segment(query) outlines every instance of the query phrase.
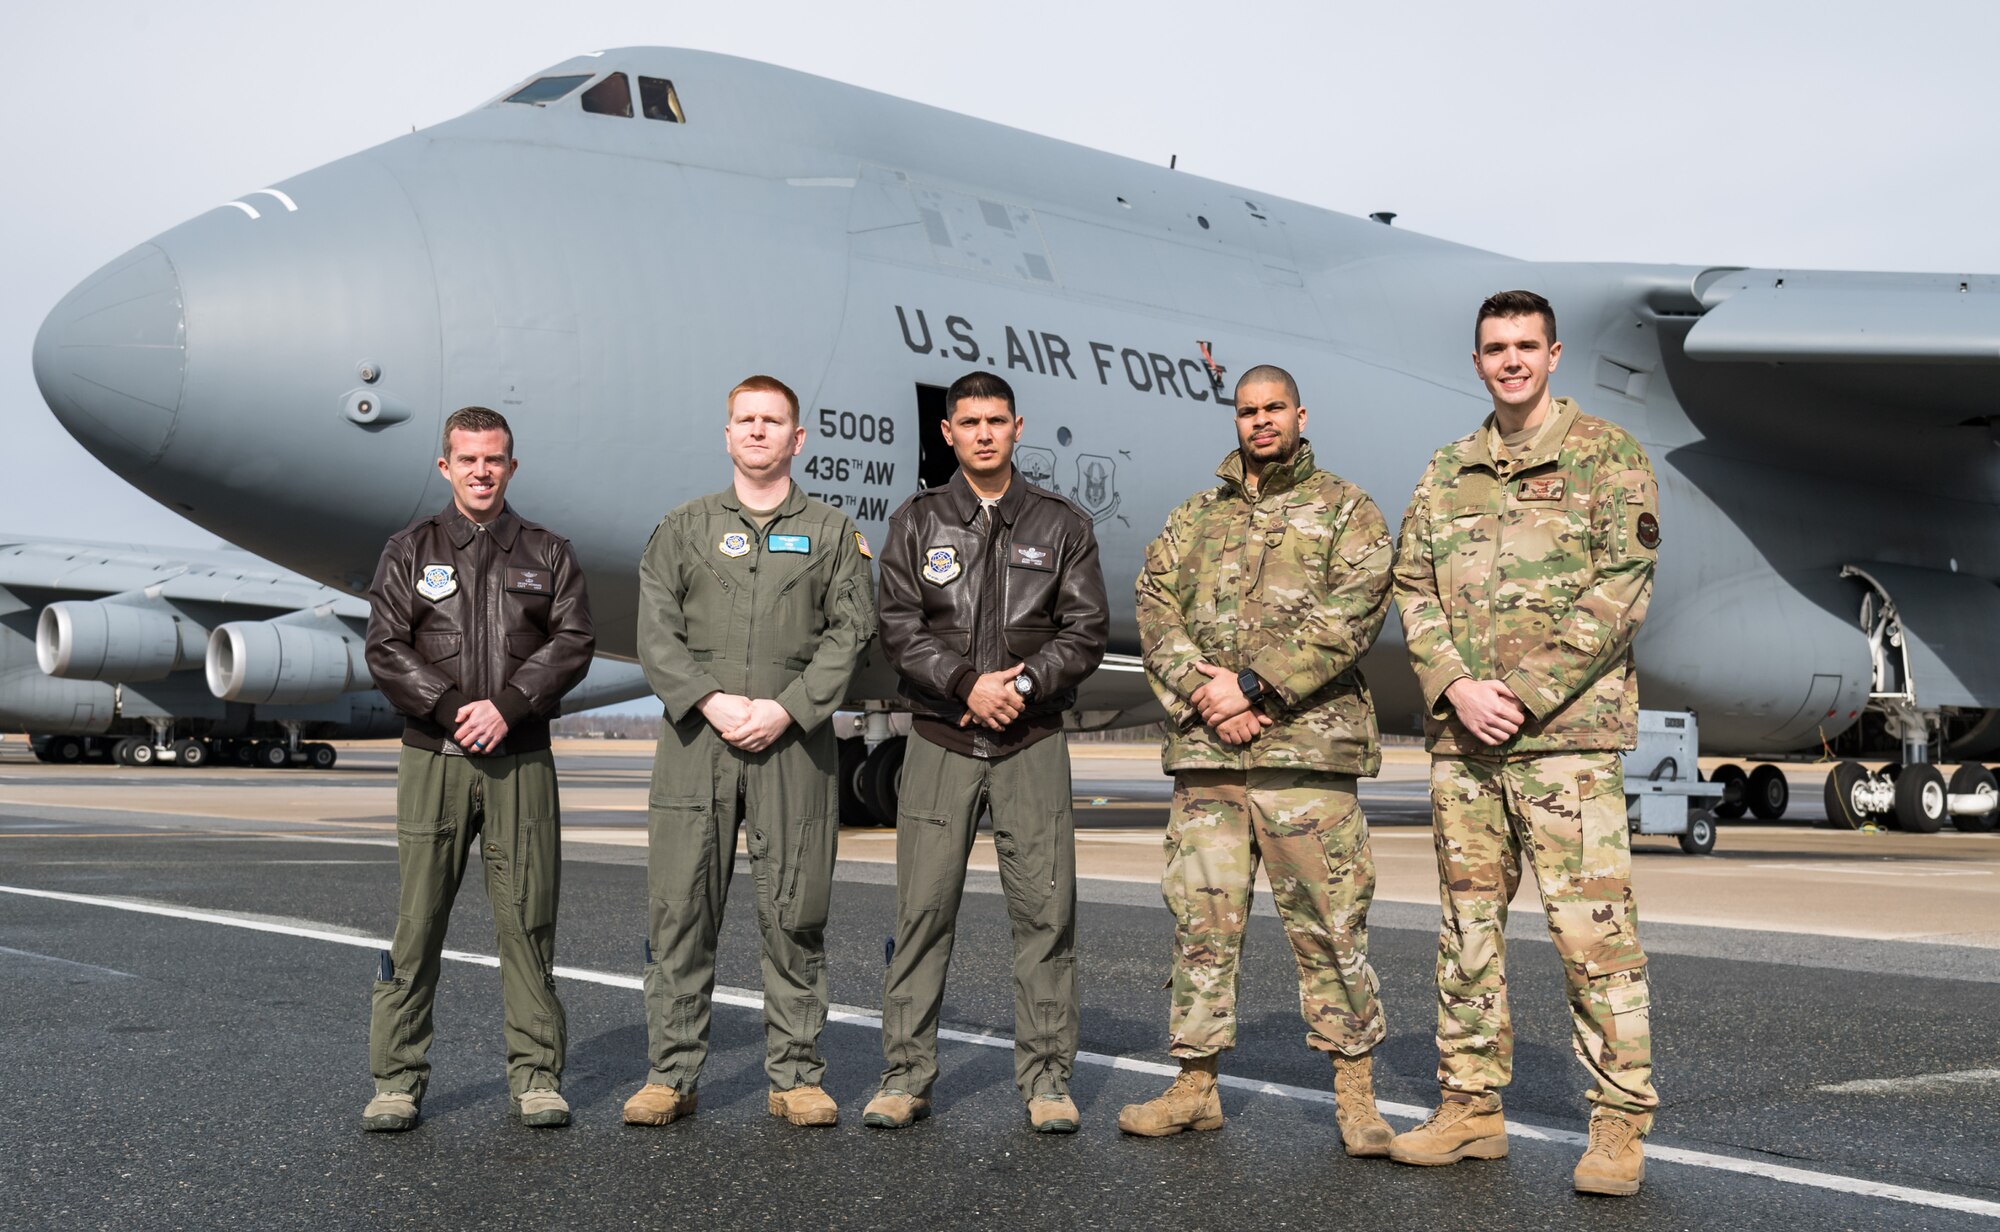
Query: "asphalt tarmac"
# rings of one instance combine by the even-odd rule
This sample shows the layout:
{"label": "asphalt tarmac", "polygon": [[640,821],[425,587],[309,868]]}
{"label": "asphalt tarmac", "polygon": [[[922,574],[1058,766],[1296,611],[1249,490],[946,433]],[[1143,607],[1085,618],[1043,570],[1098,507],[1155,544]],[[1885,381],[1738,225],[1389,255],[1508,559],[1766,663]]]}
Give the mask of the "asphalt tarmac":
{"label": "asphalt tarmac", "polygon": [[[1517,902],[1511,970],[1517,1041],[1510,1159],[1423,1170],[1340,1155],[1325,1061],[1305,1048],[1288,948],[1262,900],[1244,960],[1240,1046],[1224,1060],[1226,1129],[1156,1141],[1121,1137],[1116,1109],[1162,1088],[1169,922],[1153,887],[1128,874],[1086,878],[1079,921],[1083,1051],[1072,1086],[1085,1122],[1073,1138],[1033,1135],[1011,1082],[1012,1011],[1005,909],[991,873],[972,873],[948,997],[936,1116],[906,1132],[863,1130],[858,1117],[882,1065],[877,1024],[884,938],[893,916],[893,868],[870,855],[842,861],[829,933],[832,992],[845,1007],[822,1037],[844,1123],[831,1130],[796,1130],[765,1114],[755,928],[747,875],[739,869],[719,959],[720,1002],[698,1116],[660,1130],[623,1127],[618,1107],[645,1075],[638,977],[644,924],[643,849],[628,842],[566,842],[559,984],[569,1013],[571,1128],[532,1132],[512,1122],[506,1095],[490,914],[473,874],[461,894],[439,1004],[434,1078],[420,1129],[402,1136],[362,1134],[369,980],[395,911],[396,853],[372,797],[393,777],[386,758],[364,753],[328,775],[215,771],[211,787],[149,771],[0,764],[0,966],[9,1046],[0,1052],[0,1228],[821,1227],[1293,1226],[1994,1228],[2000,1215],[2000,1139],[1991,1116],[2000,1090],[2000,948],[1770,929],[1649,923],[1662,1110],[1642,1194],[1623,1200],[1578,1198],[1568,1186],[1585,1114],[1556,965],[1530,891]],[[1399,1129],[1435,1101],[1431,1017],[1436,906],[1385,900],[1373,915],[1373,952],[1391,1033],[1378,1055],[1378,1094]],[[1079,824],[1102,797],[1150,805],[1154,833],[1164,781],[1079,758]],[[642,797],[644,758],[609,751],[564,755],[565,792],[632,778]],[[1945,836],[1921,863],[1992,881],[2000,835]],[[1393,780],[1363,795],[1389,844],[1412,794]],[[607,829],[637,820],[608,802],[583,820],[566,800],[566,826]],[[1812,830],[1775,836],[1817,859]],[[842,855],[870,844],[849,831]]]}

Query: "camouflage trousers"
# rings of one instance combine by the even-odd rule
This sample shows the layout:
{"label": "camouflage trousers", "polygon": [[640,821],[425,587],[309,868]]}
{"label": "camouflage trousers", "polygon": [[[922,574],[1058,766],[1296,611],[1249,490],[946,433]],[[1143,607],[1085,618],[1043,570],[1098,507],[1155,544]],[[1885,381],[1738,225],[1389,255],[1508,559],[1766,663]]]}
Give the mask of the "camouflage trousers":
{"label": "camouflage trousers", "polygon": [[1565,970],[1574,1052],[1596,1083],[1586,1097],[1594,1103],[1642,1115],[1648,1125],[1658,1101],[1653,1084],[1646,959],[1637,932],[1621,762],[1616,752],[1594,752],[1505,759],[1434,755],[1430,779],[1443,920],[1437,961],[1439,1084],[1447,1092],[1494,1092],[1510,1081],[1513,1040],[1509,1011],[1503,936],[1509,904],[1519,885],[1524,854],[1538,887],[1552,940]]}
{"label": "camouflage trousers", "polygon": [[1235,1046],[1238,968],[1260,857],[1267,866],[1273,899],[1294,953],[1300,977],[1300,1009],[1314,1050],[1363,1055],[1384,1038],[1386,1030],[1377,996],[1378,980],[1367,960],[1366,914],[1375,888],[1374,865],[1352,775],[1253,768],[1246,771],[1184,771],[1177,773],[1165,846],[1164,898],[1174,917],[1176,938],[1171,986],[1170,1053],[1177,1057],[1204,1057]]}

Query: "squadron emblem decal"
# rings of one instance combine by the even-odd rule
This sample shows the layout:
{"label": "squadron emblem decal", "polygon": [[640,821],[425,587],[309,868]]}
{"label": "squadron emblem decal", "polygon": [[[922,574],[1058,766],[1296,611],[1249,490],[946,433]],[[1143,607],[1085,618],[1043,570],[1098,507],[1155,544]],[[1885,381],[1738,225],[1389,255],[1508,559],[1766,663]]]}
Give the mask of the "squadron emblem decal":
{"label": "squadron emblem decal", "polygon": [[955,547],[945,546],[927,549],[922,573],[925,580],[941,586],[956,578],[962,572]]}
{"label": "squadron emblem decal", "polygon": [[445,599],[456,593],[458,586],[453,566],[444,564],[428,564],[423,567],[417,586],[418,593],[426,599],[435,602]]}
{"label": "squadron emblem decal", "polygon": [[730,532],[725,534],[719,543],[718,549],[723,555],[734,558],[745,556],[750,550],[749,536],[743,532]]}

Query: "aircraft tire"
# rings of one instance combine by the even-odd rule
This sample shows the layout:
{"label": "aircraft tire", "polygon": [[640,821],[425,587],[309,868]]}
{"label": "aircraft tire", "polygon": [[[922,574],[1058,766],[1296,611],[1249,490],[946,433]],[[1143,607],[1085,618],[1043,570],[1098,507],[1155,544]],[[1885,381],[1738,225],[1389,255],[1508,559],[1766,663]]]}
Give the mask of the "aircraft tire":
{"label": "aircraft tire", "polygon": [[311,743],[303,746],[308,765],[315,770],[328,770],[334,767],[338,758],[337,750],[331,744],[321,743]]}
{"label": "aircraft tire", "polygon": [[239,766],[249,767],[255,765],[255,754],[256,742],[248,740],[232,740],[230,744],[229,759]]}
{"label": "aircraft tire", "polygon": [[48,746],[50,753],[49,760],[59,764],[74,765],[82,760],[84,752],[83,742],[74,736],[60,736],[52,739]]}
{"label": "aircraft tire", "polygon": [[188,768],[197,768],[207,765],[210,759],[210,752],[208,746],[200,740],[192,739],[183,739],[174,745],[176,764]]}
{"label": "aircraft tire", "polygon": [[1709,777],[1710,783],[1723,785],[1726,789],[1734,783],[1736,789],[1734,799],[1726,797],[1713,807],[1713,814],[1717,819],[1734,820],[1742,817],[1748,808],[1746,797],[1747,789],[1744,785],[1748,776],[1741,767],[1731,763],[1726,763],[1716,767]]}
{"label": "aircraft tire", "polygon": [[895,737],[879,745],[867,757],[860,780],[860,790],[863,801],[876,826],[895,827],[898,801],[898,781],[906,750],[906,737]]}
{"label": "aircraft tire", "polygon": [[1949,816],[1946,797],[1947,789],[1943,775],[1933,764],[1906,765],[1897,777],[1895,787],[1895,814],[1903,830],[1916,833],[1935,833]]}
{"label": "aircraft tire", "polygon": [[[1985,766],[1975,763],[1965,763],[1955,769],[1949,782],[1949,793],[1955,795],[2000,795],[2000,782]],[[1971,833],[1983,833],[1992,831],[2000,817],[1991,812],[1977,815],[1954,815],[1951,820],[1958,831]]]}
{"label": "aircraft tire", "polygon": [[157,761],[157,751],[151,741],[146,739],[137,739],[131,745],[128,752],[129,764],[137,766],[149,766]]}
{"label": "aircraft tire", "polygon": [[1683,853],[1694,855],[1707,855],[1714,849],[1718,828],[1712,815],[1704,810],[1690,809],[1688,829],[1677,838]]}
{"label": "aircraft tire", "polygon": [[261,768],[275,769],[286,767],[290,762],[289,751],[282,743],[272,741],[260,741],[254,747],[252,754],[252,764]]}
{"label": "aircraft tire", "polygon": [[1750,811],[1761,820],[1774,821],[1782,819],[1788,807],[1790,791],[1788,781],[1782,770],[1770,763],[1758,766],[1748,774],[1745,790],[1746,803]]}
{"label": "aircraft tire", "polygon": [[861,777],[868,757],[865,742],[860,736],[838,740],[837,773],[839,792],[839,818],[841,826],[858,826],[875,824],[875,819],[869,812],[861,793]]}
{"label": "aircraft tire", "polygon": [[129,766],[136,764],[132,759],[132,749],[138,741],[130,737],[117,740],[112,747],[112,760],[116,765]]}
{"label": "aircraft tire", "polygon": [[1825,781],[1824,794],[1825,824],[1832,828],[1850,830],[1858,829],[1870,820],[1869,815],[1853,803],[1853,792],[1868,776],[1868,771],[1859,762],[1841,761],[1830,770]]}

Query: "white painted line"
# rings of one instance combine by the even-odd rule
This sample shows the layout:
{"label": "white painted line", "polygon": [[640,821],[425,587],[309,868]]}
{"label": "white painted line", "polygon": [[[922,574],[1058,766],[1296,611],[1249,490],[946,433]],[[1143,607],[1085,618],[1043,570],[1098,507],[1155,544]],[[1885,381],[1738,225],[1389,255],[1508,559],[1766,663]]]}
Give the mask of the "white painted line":
{"label": "white painted line", "polygon": [[240,201],[225,202],[225,207],[232,207],[241,210],[250,218],[254,220],[261,218],[260,213],[247,203]]}
{"label": "white painted line", "polygon": [[1942,866],[1900,865],[1861,866],[1849,864],[1757,862],[1742,866],[1754,870],[1784,870],[1887,877],[1901,876],[1912,877],[1992,876],[1994,870],[1986,869]]}
{"label": "white painted line", "polygon": [[298,207],[291,197],[283,192],[272,188],[263,188],[246,195],[256,195],[261,194],[270,196],[279,201],[288,212],[298,212]]}
{"label": "white painted line", "polygon": [[[2000,1203],[1700,1151],[1648,1144],[1645,1151],[1649,1161],[1677,1163],[1829,1191],[1877,1198],[1937,1209],[2000,1218]],[[141,913],[380,950],[389,946],[386,939],[252,916],[193,910],[148,902],[0,885],[0,893]],[[1218,1082],[1231,1088],[1303,1102],[1334,1103],[1331,1091],[1222,1075]],[[1178,1066],[1106,1054],[1079,1051],[1077,1062],[1123,1071],[1168,1076],[1178,1073]],[[1587,1143],[1587,1134],[1509,1121],[1508,1134],[1528,1140],[1580,1146]],[[559,966],[554,972],[565,979],[630,990],[642,990],[640,977]],[[1011,1051],[1015,1040],[997,1033],[940,1029],[939,1039]],[[828,1021],[881,1030],[881,1015],[867,1008],[837,1005],[829,1007]],[[761,1010],[764,999],[753,990],[717,986],[713,999],[719,1004]],[[1386,1115],[1415,1120],[1429,1114],[1427,1108],[1378,1100],[1378,1108]],[[496,957],[446,949],[443,958],[495,969],[500,963]]]}
{"label": "white painted line", "polygon": [[1967,1070],[1916,1075],[1900,1078],[1866,1079],[1816,1086],[1818,1092],[1832,1094],[1897,1094],[1946,1089],[1957,1086],[1976,1086],[2000,1083],[2000,1069],[1973,1069]]}
{"label": "white painted line", "polygon": [[41,953],[0,946],[0,954],[8,955],[104,973],[125,978],[138,978],[131,973],[93,964],[79,962]]}

